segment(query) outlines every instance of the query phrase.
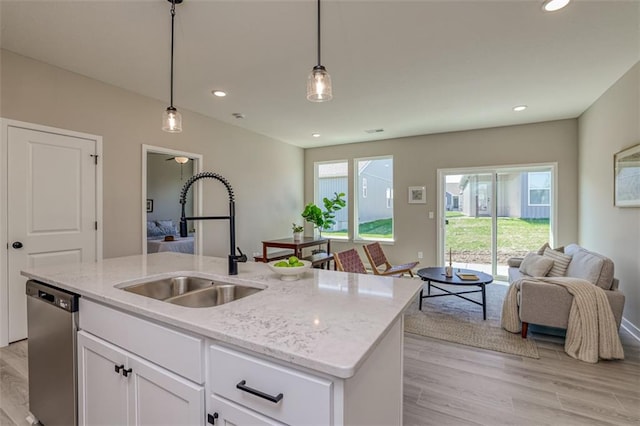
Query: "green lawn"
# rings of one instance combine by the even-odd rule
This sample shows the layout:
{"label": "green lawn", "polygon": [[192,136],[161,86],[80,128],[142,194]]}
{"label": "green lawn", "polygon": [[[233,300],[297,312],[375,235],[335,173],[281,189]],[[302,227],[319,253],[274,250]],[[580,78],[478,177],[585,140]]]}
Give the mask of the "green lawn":
{"label": "green lawn", "polygon": [[[455,261],[474,263],[490,263],[491,231],[491,218],[482,217],[478,218],[468,217],[459,212],[447,212],[446,236],[447,240],[446,253],[450,247]],[[498,220],[498,261],[502,264],[506,263],[506,259],[513,256],[522,256],[529,251],[535,251],[549,240],[549,219],[525,219],[501,217]],[[392,239],[392,219],[385,219],[361,224],[359,229],[360,237],[371,238]],[[323,231],[323,237],[347,237],[347,230],[341,230],[334,232]]]}
{"label": "green lawn", "polygon": [[[464,216],[457,212],[450,212],[455,214],[447,215],[448,224],[446,226],[447,247],[446,252],[451,248],[455,258],[469,262],[490,262],[491,232],[491,218],[482,217],[478,218]],[[549,219],[525,219],[500,217],[497,219],[498,225],[498,234],[497,238],[499,263],[504,263],[509,256],[520,256],[527,252],[536,250],[549,240]]]}

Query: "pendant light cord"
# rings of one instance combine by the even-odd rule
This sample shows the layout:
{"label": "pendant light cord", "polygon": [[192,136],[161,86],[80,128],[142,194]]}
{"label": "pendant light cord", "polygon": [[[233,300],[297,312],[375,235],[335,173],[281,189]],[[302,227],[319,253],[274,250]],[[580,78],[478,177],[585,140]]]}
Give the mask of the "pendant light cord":
{"label": "pendant light cord", "polygon": [[319,67],[321,64],[321,28],[320,7],[320,0],[317,0],[317,39],[318,37],[317,46],[317,53],[318,61],[317,63]]}
{"label": "pendant light cord", "polygon": [[175,0],[172,0],[171,15],[171,51],[170,84],[170,107],[173,108],[173,91],[174,69],[174,32],[175,10]]}

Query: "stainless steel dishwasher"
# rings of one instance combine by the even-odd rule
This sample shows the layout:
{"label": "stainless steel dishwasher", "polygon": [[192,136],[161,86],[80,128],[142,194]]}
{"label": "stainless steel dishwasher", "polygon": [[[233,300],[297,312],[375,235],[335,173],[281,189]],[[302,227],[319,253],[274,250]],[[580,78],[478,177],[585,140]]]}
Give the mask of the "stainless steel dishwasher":
{"label": "stainless steel dishwasher", "polygon": [[47,426],[62,425],[77,425],[77,362],[76,339],[78,308],[78,295],[29,279],[26,284],[28,325],[28,366],[29,388],[29,411],[38,421]]}

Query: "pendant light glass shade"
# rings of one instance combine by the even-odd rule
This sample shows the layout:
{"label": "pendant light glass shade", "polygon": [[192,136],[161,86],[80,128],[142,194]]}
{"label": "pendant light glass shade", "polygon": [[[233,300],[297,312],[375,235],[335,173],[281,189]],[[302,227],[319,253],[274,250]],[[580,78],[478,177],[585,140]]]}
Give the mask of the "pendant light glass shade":
{"label": "pendant light glass shade", "polygon": [[182,118],[180,113],[173,107],[168,107],[163,114],[162,130],[171,133],[178,133],[182,131]]}
{"label": "pendant light glass shade", "polygon": [[182,156],[178,156],[173,158],[177,163],[182,164],[184,164],[188,162],[190,158]]}
{"label": "pendant light glass shade", "polygon": [[314,102],[321,102],[330,101],[332,98],[332,88],[331,79],[325,67],[321,63],[321,15],[320,0],[317,0],[317,65],[313,67],[313,68],[307,79],[307,100]]}
{"label": "pendant light glass shade", "polygon": [[163,112],[162,127],[163,131],[171,133],[178,133],[182,131],[182,118],[180,114],[173,105],[174,66],[174,37],[175,15],[175,8],[176,4],[180,4],[184,0],[168,0],[171,4],[171,49],[170,54],[171,58],[170,79],[170,106]]}
{"label": "pendant light glass shade", "polygon": [[307,99],[312,102],[320,102],[332,100],[332,91],[331,78],[324,66],[317,64],[309,75],[307,81]]}

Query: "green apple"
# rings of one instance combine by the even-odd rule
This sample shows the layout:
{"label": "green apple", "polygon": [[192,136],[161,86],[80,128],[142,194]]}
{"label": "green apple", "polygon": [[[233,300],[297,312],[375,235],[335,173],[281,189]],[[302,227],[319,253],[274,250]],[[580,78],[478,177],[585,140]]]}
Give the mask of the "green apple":
{"label": "green apple", "polygon": [[281,261],[274,264],[275,267],[288,267],[290,266],[288,262],[284,261]]}
{"label": "green apple", "polygon": [[297,263],[299,263],[299,259],[295,256],[290,256],[288,260],[289,264],[294,265]]}

